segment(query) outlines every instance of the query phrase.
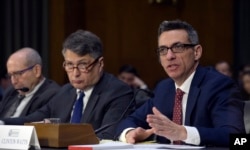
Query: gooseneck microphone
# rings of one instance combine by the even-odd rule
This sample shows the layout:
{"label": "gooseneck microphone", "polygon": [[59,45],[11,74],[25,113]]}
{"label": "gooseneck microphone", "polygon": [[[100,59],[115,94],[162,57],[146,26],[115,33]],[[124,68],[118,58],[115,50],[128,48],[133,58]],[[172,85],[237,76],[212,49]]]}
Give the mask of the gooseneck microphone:
{"label": "gooseneck microphone", "polygon": [[29,90],[29,88],[25,87],[21,88],[15,90],[19,90],[23,92],[28,92]]}
{"label": "gooseneck microphone", "polygon": [[[154,93],[153,93],[150,91],[142,89],[138,89],[134,94],[132,99],[126,108],[123,112],[119,119],[116,121],[105,125],[95,130],[95,134],[97,134],[103,131],[109,127],[118,123],[124,118],[129,109],[132,105],[132,104],[136,105],[136,99],[137,95],[139,92],[143,92],[146,93],[149,98],[153,98],[154,97]],[[114,138],[115,140],[115,137]]]}

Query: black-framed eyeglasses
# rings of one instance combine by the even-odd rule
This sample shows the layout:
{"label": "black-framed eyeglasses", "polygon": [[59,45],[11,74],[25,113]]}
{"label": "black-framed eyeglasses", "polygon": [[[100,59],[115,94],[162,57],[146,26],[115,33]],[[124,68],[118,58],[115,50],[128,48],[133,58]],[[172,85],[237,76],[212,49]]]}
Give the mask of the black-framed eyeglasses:
{"label": "black-framed eyeglasses", "polygon": [[164,46],[160,46],[162,47],[157,48],[157,53],[160,55],[166,55],[168,51],[169,50],[170,50],[174,53],[180,53],[184,52],[184,50],[188,49],[186,48],[191,48],[197,45],[198,44],[187,44],[177,43],[175,44],[174,44],[170,47]]}
{"label": "black-framed eyeglasses", "polygon": [[36,64],[34,65],[33,65],[29,67],[22,70],[16,71],[12,73],[8,73],[7,76],[8,78],[15,77],[13,78],[18,78],[23,74],[28,71],[33,69]]}
{"label": "black-framed eyeglasses", "polygon": [[76,66],[71,62],[64,61],[63,66],[67,72],[72,72],[75,68],[79,70],[79,71],[84,73],[88,72],[91,67],[99,61],[99,59],[103,56],[99,56],[101,57],[96,58],[92,63],[88,64],[81,62],[83,63],[76,64]]}

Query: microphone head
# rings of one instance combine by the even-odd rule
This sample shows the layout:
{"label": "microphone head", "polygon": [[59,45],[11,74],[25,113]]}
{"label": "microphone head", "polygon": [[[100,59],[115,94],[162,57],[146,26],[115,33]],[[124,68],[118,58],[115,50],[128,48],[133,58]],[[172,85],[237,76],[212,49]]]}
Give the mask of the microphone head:
{"label": "microphone head", "polygon": [[138,89],[137,93],[135,94],[138,94],[140,92],[145,93],[149,98],[153,98],[155,96],[154,93],[148,90],[142,89]]}
{"label": "microphone head", "polygon": [[23,92],[28,92],[29,90],[29,88],[25,87],[21,88],[15,90],[19,90]]}

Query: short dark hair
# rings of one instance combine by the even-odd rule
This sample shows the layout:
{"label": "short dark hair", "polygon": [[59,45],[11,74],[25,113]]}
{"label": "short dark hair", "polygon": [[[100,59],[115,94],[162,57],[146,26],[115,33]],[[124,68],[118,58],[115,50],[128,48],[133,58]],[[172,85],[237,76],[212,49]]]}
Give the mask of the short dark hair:
{"label": "short dark hair", "polygon": [[181,29],[185,30],[188,34],[188,39],[191,43],[192,44],[199,44],[199,38],[197,32],[191,25],[186,22],[179,20],[175,20],[171,21],[163,21],[160,25],[158,31],[158,38],[163,32],[172,30]]}
{"label": "short dark hair", "polygon": [[83,56],[87,54],[88,54],[94,58],[97,58],[103,55],[103,48],[102,43],[99,37],[89,31],[79,30],[77,30],[77,31],[69,35],[66,39],[63,44],[63,48],[62,52],[63,56],[67,49],[68,50],[69,50],[79,55],[79,56]]}

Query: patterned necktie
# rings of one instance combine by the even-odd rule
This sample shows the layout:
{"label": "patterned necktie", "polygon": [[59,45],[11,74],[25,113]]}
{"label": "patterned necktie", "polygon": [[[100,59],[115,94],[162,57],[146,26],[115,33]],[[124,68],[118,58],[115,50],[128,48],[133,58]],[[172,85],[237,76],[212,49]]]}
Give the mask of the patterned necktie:
{"label": "patterned necktie", "polygon": [[84,106],[83,101],[84,94],[82,91],[79,93],[79,97],[76,101],[74,105],[74,108],[71,120],[71,123],[80,123],[82,115],[83,109],[83,104]]}
{"label": "patterned necktie", "polygon": [[[174,108],[173,115],[173,122],[175,122],[177,124],[181,125],[182,123],[182,100],[184,93],[183,91],[178,88],[177,87],[175,98]],[[172,143],[177,144],[181,144],[181,141],[175,141]]]}

